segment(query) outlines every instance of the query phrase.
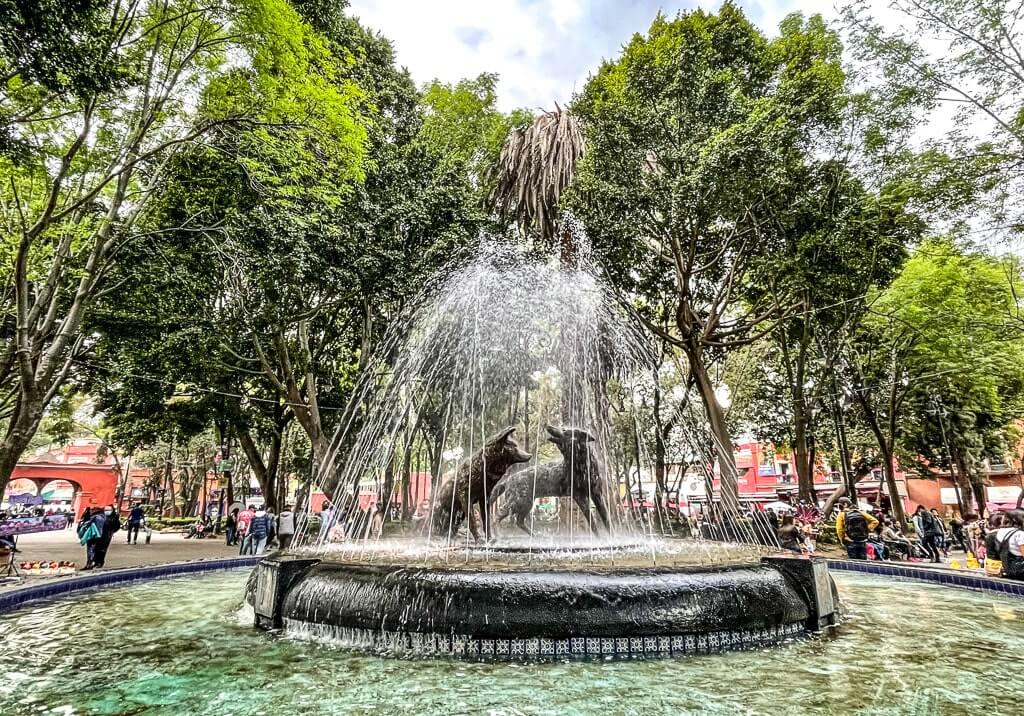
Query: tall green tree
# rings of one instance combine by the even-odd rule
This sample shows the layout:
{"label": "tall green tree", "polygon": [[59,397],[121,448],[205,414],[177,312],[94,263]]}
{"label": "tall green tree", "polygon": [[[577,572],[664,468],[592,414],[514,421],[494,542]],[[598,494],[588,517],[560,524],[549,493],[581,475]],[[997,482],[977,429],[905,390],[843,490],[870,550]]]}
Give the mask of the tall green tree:
{"label": "tall green tree", "polygon": [[[770,302],[748,303],[741,291],[759,257],[782,248],[774,220],[799,194],[814,136],[838,127],[845,80],[837,37],[818,19],[787,18],[777,38],[769,40],[729,1],[715,14],[697,10],[670,19],[658,16],[646,35],[636,35],[617,60],[604,63],[572,106],[584,125],[587,147],[570,206],[582,220],[613,281],[636,300],[652,328],[685,353],[692,382],[708,416],[722,478],[722,502],[731,511],[738,509],[737,474],[725,412],[716,398],[712,366],[728,353],[773,330],[780,308]],[[667,320],[670,332],[658,327]]]}
{"label": "tall green tree", "polygon": [[[964,511],[984,510],[982,457],[1007,452],[1005,441],[1011,422],[1021,416],[1024,381],[1024,342],[1017,321],[1017,301],[1007,277],[1007,263],[984,253],[963,249],[950,240],[930,240],[919,247],[890,286],[876,296],[845,366],[852,379],[852,393],[868,426],[876,438],[887,479],[891,473],[893,456],[902,451],[912,469],[921,455],[932,465],[946,466],[958,481]],[[1022,277],[1015,275],[1012,283],[1019,288]],[[895,495],[895,483],[889,482],[890,493]]]}

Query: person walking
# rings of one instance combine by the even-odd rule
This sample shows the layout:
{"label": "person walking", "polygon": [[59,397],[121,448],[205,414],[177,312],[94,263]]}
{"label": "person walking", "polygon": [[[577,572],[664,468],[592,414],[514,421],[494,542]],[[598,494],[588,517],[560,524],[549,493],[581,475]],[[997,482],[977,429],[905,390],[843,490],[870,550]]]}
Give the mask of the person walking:
{"label": "person walking", "polygon": [[878,526],[878,521],[871,515],[855,507],[849,498],[843,497],[838,501],[839,511],[836,520],[836,532],[841,544],[845,545],[849,559],[867,560],[867,541],[871,532]]}
{"label": "person walking", "polygon": [[262,555],[266,547],[271,528],[270,519],[266,511],[258,508],[249,524],[248,530],[246,538],[246,542],[250,544],[253,554]]}
{"label": "person walking", "polygon": [[927,555],[933,563],[941,563],[939,544],[939,537],[943,533],[937,518],[922,505],[918,505],[913,518],[915,530]]}
{"label": "person walking", "polygon": [[134,544],[137,544],[139,531],[145,519],[145,514],[139,503],[134,503],[128,517],[127,528],[127,544],[133,544],[133,533],[134,535]]}
{"label": "person walking", "polygon": [[226,546],[233,546],[237,544],[237,534],[239,510],[236,506],[227,517],[225,524]]}
{"label": "person walking", "polygon": [[96,546],[93,563],[94,568],[102,568],[105,563],[105,558],[114,534],[119,531],[121,526],[120,519],[112,504],[104,508],[103,513],[103,524],[100,531],[101,532],[99,541]]}
{"label": "person walking", "polygon": [[277,530],[279,545],[281,549],[288,549],[295,533],[295,516],[292,505],[287,505],[277,517]]}

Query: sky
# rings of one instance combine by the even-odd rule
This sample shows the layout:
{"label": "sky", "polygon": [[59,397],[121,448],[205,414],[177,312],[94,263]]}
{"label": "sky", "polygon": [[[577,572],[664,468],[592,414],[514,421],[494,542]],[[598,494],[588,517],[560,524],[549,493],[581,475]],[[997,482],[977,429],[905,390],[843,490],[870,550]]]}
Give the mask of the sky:
{"label": "sky", "polygon": [[[449,83],[487,71],[499,74],[498,108],[507,111],[521,106],[532,110],[553,109],[556,102],[564,106],[605,58],[613,58],[634,33],[646,31],[659,10],[669,16],[700,5],[708,9],[717,9],[721,3],[684,0],[351,0],[349,12],[393,41],[399,63],[407,67],[419,85],[436,78]],[[768,34],[774,34],[779,22],[791,12],[820,13],[830,19],[838,16],[833,0],[742,0],[738,3],[752,20]]]}

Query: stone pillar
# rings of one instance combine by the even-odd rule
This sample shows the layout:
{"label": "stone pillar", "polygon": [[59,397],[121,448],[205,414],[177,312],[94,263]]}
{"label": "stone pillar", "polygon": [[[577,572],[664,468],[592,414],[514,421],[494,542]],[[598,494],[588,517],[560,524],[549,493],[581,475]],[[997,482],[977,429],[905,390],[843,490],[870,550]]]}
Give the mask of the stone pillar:
{"label": "stone pillar", "polygon": [[806,626],[809,631],[816,632],[836,624],[838,620],[839,604],[833,581],[829,574],[827,560],[817,558],[780,556],[762,557],[762,563],[779,571],[808,604],[809,618]]}
{"label": "stone pillar", "polygon": [[274,629],[283,627],[281,610],[284,599],[289,589],[309,568],[319,563],[320,559],[299,557],[282,554],[269,556],[261,561],[256,567],[255,593],[253,599],[256,626],[265,629]]}

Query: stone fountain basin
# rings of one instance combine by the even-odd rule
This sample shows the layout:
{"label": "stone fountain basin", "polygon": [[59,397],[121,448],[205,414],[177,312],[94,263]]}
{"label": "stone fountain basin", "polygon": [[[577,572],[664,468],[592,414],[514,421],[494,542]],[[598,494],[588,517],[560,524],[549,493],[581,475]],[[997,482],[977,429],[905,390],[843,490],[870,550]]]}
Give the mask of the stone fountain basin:
{"label": "stone fountain basin", "polygon": [[586,568],[542,571],[528,568],[427,567],[319,562],[283,556],[267,558],[258,568],[252,589],[258,624],[282,627],[301,636],[332,637],[354,646],[393,653],[489,658],[533,658],[583,656],[670,655],[752,647],[788,639],[835,622],[833,587],[822,560],[767,558],[761,563],[713,567]]}

